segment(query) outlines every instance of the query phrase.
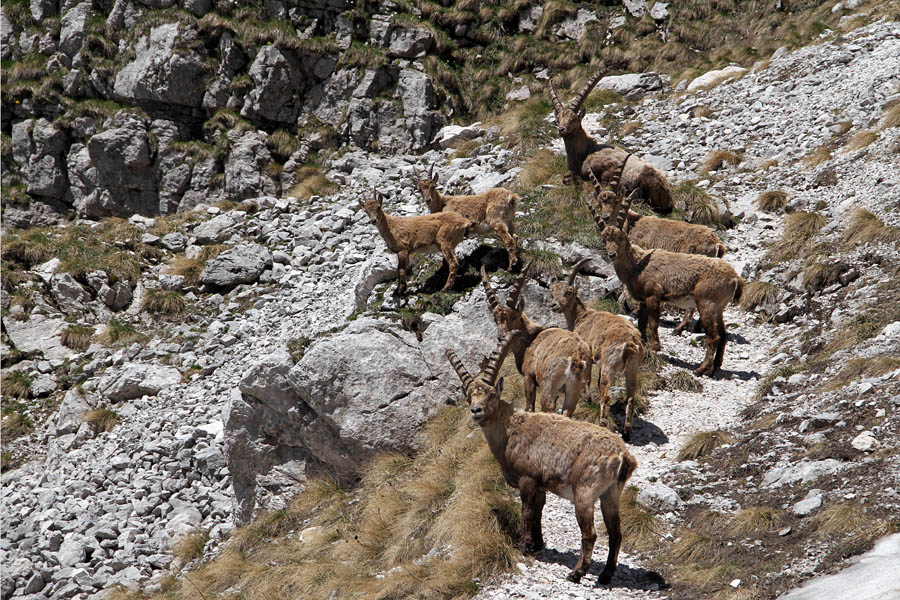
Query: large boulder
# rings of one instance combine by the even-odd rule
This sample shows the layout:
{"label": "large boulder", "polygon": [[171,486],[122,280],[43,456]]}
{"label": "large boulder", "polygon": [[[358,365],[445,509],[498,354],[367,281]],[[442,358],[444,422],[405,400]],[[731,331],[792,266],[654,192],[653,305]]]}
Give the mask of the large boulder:
{"label": "large boulder", "polygon": [[195,51],[186,49],[197,37],[196,31],[176,23],[165,23],[152,28],[149,35],[140,37],[135,46],[135,59],[124,67],[116,76],[114,87],[115,94],[124,100],[133,102],[150,101],[189,107],[200,107],[203,98],[206,73],[202,56]]}
{"label": "large boulder", "polygon": [[236,201],[262,196],[277,196],[281,192],[278,183],[265,171],[272,161],[272,157],[266,145],[266,137],[263,132],[255,131],[242,132],[236,129],[228,132],[227,136],[231,146],[225,165],[225,191],[228,199]]}
{"label": "large boulder", "polygon": [[110,402],[124,401],[141,397],[145,395],[152,396],[158,394],[162,389],[181,382],[181,375],[177,368],[159,364],[129,363],[123,367],[115,369],[109,374],[103,376],[98,383],[97,388]]}
{"label": "large boulder", "polygon": [[689,83],[686,88],[688,92],[699,91],[711,88],[724,82],[742,77],[748,70],[743,67],[732,65],[722,69],[710,71],[696,78]]}
{"label": "large boulder", "polygon": [[388,55],[392,57],[405,58],[416,58],[424,56],[434,43],[433,35],[428,29],[400,26],[396,26],[391,28],[390,40],[388,48]]}
{"label": "large boulder", "polygon": [[298,483],[319,472],[336,474],[341,478],[352,478],[363,464],[377,453],[389,450],[407,452],[417,447],[419,428],[443,405],[461,398],[459,380],[444,355],[448,348],[453,348],[472,373],[477,372],[480,361],[492,351],[496,342],[496,329],[480,290],[457,305],[458,312],[432,321],[421,340],[395,323],[366,318],[356,319],[345,330],[314,342],[306,350],[302,359],[294,366],[286,350],[275,352],[247,371],[228,403],[225,415],[226,449],[236,495],[235,519],[245,524],[257,510],[279,508],[303,486]]}
{"label": "large boulder", "polygon": [[65,12],[61,19],[59,49],[65,54],[70,57],[74,56],[80,51],[85,40],[87,25],[91,15],[91,7],[92,5],[90,1],[84,1],[74,6]]}
{"label": "large boulder", "polygon": [[24,353],[30,353],[41,354],[47,360],[64,359],[74,352],[74,351],[62,345],[61,334],[67,323],[61,318],[51,317],[35,311],[29,319],[22,321],[11,318],[3,318],[4,328],[15,348]]}
{"label": "large boulder", "polygon": [[240,213],[230,211],[216,216],[209,220],[199,224],[194,228],[192,233],[200,244],[211,244],[223,242],[231,236],[235,231],[237,225],[243,220],[238,216]]}
{"label": "large boulder", "polygon": [[611,90],[621,94],[628,100],[635,100],[648,93],[654,91],[659,91],[663,89],[664,85],[663,79],[658,73],[652,72],[646,72],[603,77],[597,84],[597,89]]}
{"label": "large boulder", "polygon": [[67,183],[65,157],[67,146],[67,137],[64,131],[55,127],[45,119],[19,121],[12,126],[12,144],[13,156],[27,184],[27,192],[34,196],[53,198],[61,198],[66,191]]}
{"label": "large boulder", "polygon": [[72,388],[66,394],[57,412],[54,431],[56,436],[75,433],[81,424],[84,413],[91,409],[91,406],[77,388]]}
{"label": "large boulder", "polygon": [[229,289],[243,283],[251,283],[256,281],[265,269],[272,266],[273,260],[271,252],[263,246],[256,244],[243,244],[227,250],[208,262],[201,276],[201,282],[205,285],[218,289]]}
{"label": "large boulder", "polygon": [[270,45],[260,48],[248,72],[255,86],[247,93],[241,113],[244,117],[291,124],[295,122],[299,110],[298,93],[304,89],[305,83],[299,62],[292,54],[283,52],[275,46]]}

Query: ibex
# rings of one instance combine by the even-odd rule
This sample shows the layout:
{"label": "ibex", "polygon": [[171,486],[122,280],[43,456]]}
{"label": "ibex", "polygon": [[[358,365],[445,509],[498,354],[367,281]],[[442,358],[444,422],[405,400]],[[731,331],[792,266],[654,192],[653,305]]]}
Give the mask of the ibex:
{"label": "ibex", "polygon": [[491,356],[483,371],[474,379],[450,349],[446,355],[463,384],[473,420],[480,428],[509,485],[520,490],[523,526],[521,545],[525,552],[538,553],[544,548],[541,519],[547,491],[573,502],[582,537],[581,556],[566,579],[577,583],[589,569],[597,536],[594,527],[594,506],[598,499],[609,538],[609,550],[605,566],[598,578],[599,584],[609,584],[615,571],[622,538],[619,515],[619,502],[623,488],[638,464],[619,437],[598,426],[548,413],[521,413],[500,398],[504,380],[498,380],[498,372],[516,332],[509,332]]}
{"label": "ibex", "polygon": [[522,375],[527,411],[535,411],[536,385],[541,387],[541,408],[544,412],[556,409],[558,391],[565,387],[564,415],[572,416],[582,392],[591,377],[591,357],[590,346],[575,333],[556,327],[543,327],[531,321],[524,313],[524,301],[519,301],[519,296],[527,276],[527,266],[517,280],[506,304],[502,305],[490,284],[484,267],[482,267],[482,279],[491,312],[498,326],[498,336],[503,337],[510,331],[521,330],[520,335],[514,340],[512,350],[515,356],[517,368]]}
{"label": "ibex", "polygon": [[371,223],[375,225],[390,251],[397,254],[399,282],[397,290],[401,295],[407,291],[407,270],[410,253],[428,253],[438,250],[442,253],[444,263],[448,265],[449,273],[443,291],[452,288],[456,278],[458,262],[455,256],[455,248],[463,240],[471,225],[470,221],[455,213],[449,212],[421,216],[401,217],[387,215],[382,209],[383,197],[375,190],[373,196],[364,204],[358,200],[359,205],[368,215]]}
{"label": "ibex", "polygon": [[[726,247],[713,230],[705,226],[638,214],[629,209],[621,212],[624,216],[624,230],[630,241],[644,249],[658,249],[690,254],[696,254],[719,258],[725,255]],[[610,187],[614,190],[620,189],[619,183],[627,164],[636,158],[629,155],[609,182]],[[693,309],[686,309],[681,323],[673,330],[672,335],[680,335],[690,323],[693,315]],[[594,185],[599,181],[591,172]]]}
{"label": "ibex", "polygon": [[417,172],[413,169],[413,179],[431,213],[446,211],[457,213],[475,224],[479,233],[484,233],[493,230],[505,246],[509,257],[508,268],[512,269],[517,262],[517,238],[514,233],[513,219],[519,203],[519,197],[514,193],[504,188],[493,188],[480,194],[472,195],[443,195],[437,189],[439,175],[434,174],[434,165],[432,165],[426,178],[421,178]]}
{"label": "ibex", "polygon": [[[588,81],[567,107],[563,106],[558,97],[551,78],[547,81],[559,132],[563,139],[567,156],[567,165],[570,176],[575,183],[580,179],[590,181],[592,172],[604,183],[610,181],[618,168],[623,165],[628,153],[611,145],[599,143],[585,131],[581,123],[586,111],[581,108],[593,88],[603,76],[604,71],[598,71]],[[621,180],[622,188],[628,191],[639,189],[642,195],[654,209],[661,211],[671,211],[673,204],[669,184],[664,174],[653,166],[634,157]]]}
{"label": "ibex", "polygon": [[[590,201],[586,200],[619,278],[634,298],[640,302],[638,329],[646,342],[648,324],[650,331],[649,349],[656,351],[661,348],[658,333],[658,323],[662,303],[669,302],[684,309],[697,308],[706,334],[707,346],[705,357],[695,372],[699,375],[713,375],[722,365],[727,337],[723,316],[724,309],[730,302],[739,300],[743,291],[744,281],[725,260],[716,258],[658,250],[644,250],[630,242],[623,229],[624,214],[620,198],[609,192],[605,192],[596,182],[595,193],[599,201],[604,195],[613,205],[607,224],[598,214]],[[623,206],[626,212],[631,202],[630,197]]]}
{"label": "ibex", "polygon": [[640,333],[631,322],[620,316],[603,311],[588,309],[578,296],[575,280],[580,268],[591,259],[583,259],[574,266],[567,280],[556,282],[552,288],[552,310],[565,314],[568,329],[573,331],[589,344],[592,354],[592,360],[598,369],[598,383],[601,406],[601,418],[606,421],[610,404],[609,387],[616,374],[624,372],[626,381],[626,413],[623,438],[627,443],[631,436],[638,371],[643,357],[643,347]]}

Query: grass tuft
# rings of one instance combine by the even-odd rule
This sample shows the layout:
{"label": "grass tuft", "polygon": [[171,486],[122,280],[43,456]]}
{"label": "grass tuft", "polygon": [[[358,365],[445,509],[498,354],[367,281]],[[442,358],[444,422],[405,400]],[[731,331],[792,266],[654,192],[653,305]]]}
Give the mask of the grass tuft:
{"label": "grass tuft", "polygon": [[24,399],[29,397],[32,380],[28,374],[20,370],[5,373],[2,377],[2,396],[5,398],[17,398]]}
{"label": "grass tuft", "polygon": [[811,168],[816,166],[829,160],[833,157],[830,149],[826,146],[823,145],[818,147],[801,159],[804,165]]}
{"label": "grass tuft", "polygon": [[93,424],[96,432],[111,432],[118,422],[118,417],[117,413],[105,407],[102,407],[97,409],[89,410],[82,415],[82,422]]}
{"label": "grass tuft", "polygon": [[710,454],[713,450],[722,445],[731,443],[735,440],[729,433],[723,430],[713,430],[694,434],[682,447],[677,456],[677,461],[693,460]]}
{"label": "grass tuft", "polygon": [[824,216],[815,212],[798,211],[785,216],[785,226],[781,239],[772,246],[767,253],[767,259],[774,261],[789,260],[800,256],[809,243],[827,222]]}
{"label": "grass tuft", "polygon": [[869,518],[866,516],[864,507],[855,503],[840,503],[832,506],[825,509],[816,516],[815,519],[819,531],[830,534],[843,534],[858,531],[868,522]]}
{"label": "grass tuft", "polygon": [[780,212],[787,204],[788,194],[783,190],[770,190],[760,194],[755,202],[757,207],[761,210],[768,212]]}
{"label": "grass tuft", "polygon": [[890,108],[886,109],[881,120],[880,128],[884,131],[884,129],[900,127],[900,102],[898,102],[893,104]]}
{"label": "grass tuft", "polygon": [[89,346],[94,333],[94,327],[72,324],[62,331],[61,338],[62,345],[77,351],[85,351]]}
{"label": "grass tuft", "polygon": [[304,165],[297,170],[296,175],[297,182],[286,195],[302,200],[306,200],[313,196],[329,196],[339,191],[338,185],[326,178],[321,171],[321,167],[314,165]]}
{"label": "grass tuft", "polygon": [[623,538],[628,546],[634,548],[648,548],[656,543],[663,531],[663,525],[657,517],[637,502],[638,488],[634,486],[628,486],[624,490],[620,500],[620,519]]}
{"label": "grass tuft", "polygon": [[852,213],[850,223],[843,235],[843,240],[847,247],[862,243],[892,243],[900,239],[900,231],[897,227],[887,226],[871,212],[858,206]]}
{"label": "grass tuft", "polygon": [[823,263],[816,262],[807,265],[803,272],[802,281],[803,288],[810,292],[814,292],[819,291],[837,282],[842,271],[843,267],[840,263]]}
{"label": "grass tuft", "polygon": [[173,556],[183,565],[188,563],[203,556],[205,547],[210,538],[209,532],[201,529],[195,529],[179,537],[175,543],[173,549]]}
{"label": "grass tuft", "polygon": [[159,289],[145,289],[142,305],[142,310],[153,314],[174,315],[179,315],[185,312],[187,308],[187,301],[182,293],[174,291]]}
{"label": "grass tuft", "polygon": [[877,141],[879,136],[876,132],[868,130],[861,130],[852,135],[848,141],[846,147],[847,151],[854,151],[862,149]]}
{"label": "grass tuft", "polygon": [[126,344],[144,339],[145,336],[139,333],[132,324],[120,320],[115,317],[109,320],[104,331],[98,336],[98,340],[105,345]]}
{"label": "grass tuft", "polygon": [[741,534],[751,534],[762,533],[774,529],[781,520],[782,516],[780,511],[771,507],[765,506],[754,506],[743,509],[733,516],[731,522],[731,526],[734,531]]}
{"label": "grass tuft", "polygon": [[762,306],[774,304],[777,300],[778,296],[778,290],[776,285],[770,282],[760,281],[755,281],[747,284],[744,288],[740,303],[741,308],[746,311],[750,311]]}
{"label": "grass tuft", "polygon": [[830,382],[826,387],[824,391],[834,391],[842,388],[853,382],[869,377],[877,377],[893,371],[900,368],[900,358],[892,356],[880,356],[871,358],[855,358],[850,360],[844,367]]}
{"label": "grass tuft", "polygon": [[726,164],[738,165],[742,160],[739,154],[729,150],[719,149],[711,151],[707,156],[701,166],[701,171],[704,173],[721,170]]}

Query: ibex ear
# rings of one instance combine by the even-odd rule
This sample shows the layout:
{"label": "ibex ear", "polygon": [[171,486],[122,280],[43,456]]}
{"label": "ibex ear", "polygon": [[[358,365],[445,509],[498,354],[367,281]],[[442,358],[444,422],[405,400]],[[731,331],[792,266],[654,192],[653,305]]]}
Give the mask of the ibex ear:
{"label": "ibex ear", "polygon": [[501,377],[497,382],[495,387],[496,387],[498,393],[501,393],[503,389],[504,380],[505,379]]}

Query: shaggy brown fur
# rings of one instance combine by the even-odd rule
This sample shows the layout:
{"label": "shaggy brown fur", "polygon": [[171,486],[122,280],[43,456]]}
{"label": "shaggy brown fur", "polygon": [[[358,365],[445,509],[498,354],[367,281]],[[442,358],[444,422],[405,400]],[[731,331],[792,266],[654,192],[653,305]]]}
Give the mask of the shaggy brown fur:
{"label": "shaggy brown fur", "polygon": [[444,211],[454,212],[469,220],[478,227],[480,234],[492,229],[505,246],[509,255],[508,268],[512,269],[517,262],[517,238],[514,233],[513,219],[519,203],[519,197],[514,193],[504,188],[493,188],[480,194],[472,195],[443,195],[437,189],[439,175],[435,174],[433,164],[427,178],[420,178],[416,172],[413,173],[414,181],[429,209],[433,213]]}
{"label": "shaggy brown fur", "polygon": [[359,203],[377,229],[384,240],[389,250],[397,254],[399,282],[397,290],[400,294],[406,293],[408,261],[411,253],[428,253],[438,250],[442,253],[444,263],[448,265],[449,273],[443,290],[451,288],[456,278],[458,262],[455,256],[455,248],[464,238],[471,224],[467,219],[455,213],[439,213],[425,216],[399,217],[387,215],[382,208],[383,199],[377,191],[365,204]]}
{"label": "shaggy brown fur", "polygon": [[497,381],[497,372],[517,332],[509,332],[491,358],[485,370],[476,378],[472,378],[452,351],[447,351],[447,356],[463,383],[473,420],[481,429],[492,453],[500,464],[505,480],[521,494],[523,528],[521,546],[525,553],[537,553],[544,547],[541,519],[547,491],[573,502],[582,537],[581,556],[566,579],[577,583],[589,569],[597,536],[594,526],[594,506],[598,498],[609,539],[609,550],[605,566],[598,578],[599,584],[608,584],[614,574],[622,538],[619,515],[619,500],[625,484],[637,467],[637,462],[617,436],[593,424],[572,420],[555,414],[518,412],[508,403],[500,399],[503,380]]}
{"label": "shaggy brown fur", "polygon": [[669,212],[674,206],[668,181],[663,173],[651,165],[622,149],[610,147],[594,152],[584,160],[580,173],[581,177],[588,181],[592,181],[592,174],[603,183],[609,183],[614,179],[617,171],[624,167],[624,171],[619,179],[621,192],[627,194],[639,189],[639,196],[644,198],[656,211]]}
{"label": "shaggy brown fur", "polygon": [[[726,248],[714,231],[706,226],[642,215],[629,210],[625,212],[625,230],[631,242],[645,249],[656,249],[721,258],[726,252]],[[683,321],[673,330],[672,335],[680,335],[690,323],[693,316],[693,309],[689,309],[684,312]]]}
{"label": "shaggy brown fur", "polygon": [[575,278],[580,269],[589,259],[584,259],[575,265],[567,281],[556,282],[552,288],[552,310],[563,313],[566,317],[567,327],[588,343],[591,349],[593,363],[597,366],[599,393],[601,401],[601,418],[605,421],[608,416],[610,402],[609,387],[616,374],[625,372],[626,384],[626,414],[623,439],[630,442],[638,371],[643,358],[643,347],[639,331],[626,318],[603,311],[587,309],[578,296],[575,286]]}
{"label": "shaggy brown fur", "polygon": [[[582,123],[585,111],[579,110],[593,88],[605,72],[601,71],[593,76],[571,102],[568,107],[564,107],[558,97],[551,78],[548,82],[548,88],[554,108],[558,131],[563,139],[566,150],[569,175],[573,181],[583,180],[591,180],[590,171],[604,183],[612,180],[617,169],[623,166],[630,155],[626,151],[597,141],[584,130]],[[629,192],[638,188],[642,195],[654,209],[664,212],[671,211],[673,204],[669,184],[664,174],[654,167],[636,157],[631,156],[624,175],[621,180],[623,190]]]}
{"label": "shaggy brown fur", "polygon": [[543,327],[531,321],[524,313],[524,304],[517,300],[527,274],[527,268],[523,270],[505,306],[500,303],[488,280],[486,272],[482,266],[483,283],[493,317],[498,326],[498,336],[503,337],[510,331],[517,330],[521,332],[513,342],[512,350],[515,356],[518,369],[522,376],[527,411],[534,411],[537,385],[541,387],[541,408],[544,412],[556,410],[558,390],[565,388],[563,411],[566,416],[572,416],[582,392],[591,377],[591,354],[589,345],[575,333],[556,327]]}
{"label": "shaggy brown fur", "polygon": [[[745,282],[726,261],[717,258],[657,250],[644,250],[630,242],[618,217],[620,206],[616,201],[607,224],[600,218],[592,204],[587,201],[618,276],[633,297],[640,302],[638,325],[643,341],[647,340],[646,327],[650,329],[650,349],[655,351],[661,348],[658,333],[658,323],[662,303],[668,302],[685,309],[697,307],[707,338],[706,356],[695,372],[699,375],[706,374],[712,376],[721,367],[727,338],[723,315],[724,308],[731,302],[739,302]],[[598,184],[594,193],[599,197],[610,197],[610,193],[601,191]]]}

